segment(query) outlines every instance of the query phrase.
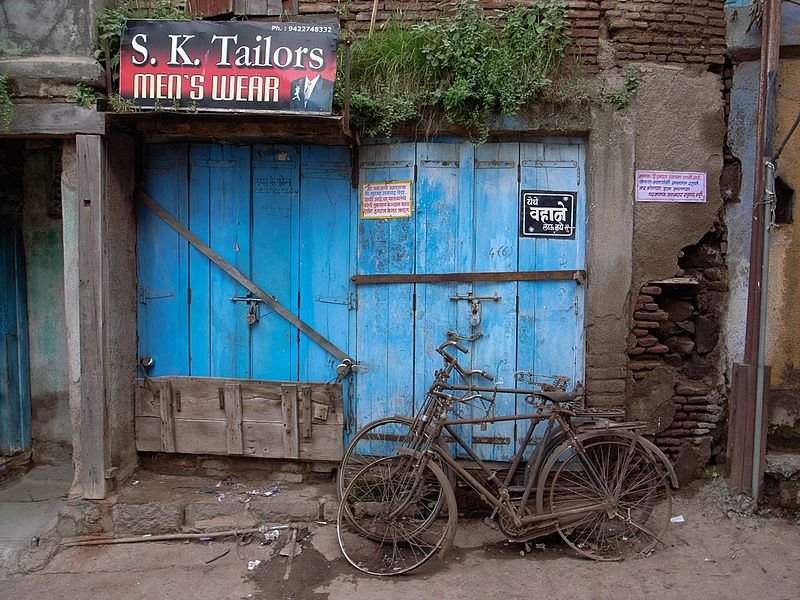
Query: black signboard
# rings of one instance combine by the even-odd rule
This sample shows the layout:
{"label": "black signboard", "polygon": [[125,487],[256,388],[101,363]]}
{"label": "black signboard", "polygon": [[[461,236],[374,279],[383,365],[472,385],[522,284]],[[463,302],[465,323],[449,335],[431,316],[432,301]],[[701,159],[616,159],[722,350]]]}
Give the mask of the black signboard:
{"label": "black signboard", "polygon": [[120,96],[139,108],[202,111],[271,111],[330,114],[336,70],[336,52],[339,29],[338,24],[276,22],[129,20],[122,36],[120,66]]}
{"label": "black signboard", "polygon": [[575,239],[575,192],[522,190],[520,196],[520,237],[537,237],[571,239]]}

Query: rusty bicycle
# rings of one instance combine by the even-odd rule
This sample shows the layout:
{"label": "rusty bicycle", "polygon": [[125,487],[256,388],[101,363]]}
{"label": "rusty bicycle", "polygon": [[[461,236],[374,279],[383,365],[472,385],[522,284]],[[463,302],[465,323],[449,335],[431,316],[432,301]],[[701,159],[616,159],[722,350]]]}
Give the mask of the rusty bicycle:
{"label": "rusty bicycle", "polygon": [[[490,383],[493,377],[484,371],[464,369],[449,348],[465,353],[469,350],[450,339],[436,349],[444,361],[428,391],[425,402],[413,420],[391,418],[361,431],[362,440],[349,446],[340,472],[345,473],[337,520],[337,534],[341,551],[350,564],[366,573],[381,576],[399,575],[418,568],[437,553],[447,554],[456,533],[458,510],[452,479],[456,476],[477,492],[492,509],[492,518],[501,532],[513,541],[527,541],[556,531],[577,554],[597,560],[619,560],[631,554],[649,552],[662,540],[671,516],[671,486],[678,487],[674,472],[664,453],[636,431],[641,424],[612,421],[603,414],[576,406],[580,394],[563,391],[552,385],[538,385],[531,388],[506,388],[471,383],[476,376]],[[480,458],[457,431],[459,425],[512,421],[528,421],[527,431],[506,469],[497,470]],[[522,394],[533,409],[532,413],[498,416],[493,413],[494,400],[499,393]],[[386,425],[396,428],[391,438],[394,454],[384,457],[361,443],[371,438],[379,441]],[[452,416],[455,403],[478,403],[487,409],[484,417],[464,419]],[[455,458],[447,445],[459,445],[469,457],[473,468],[468,469]],[[545,429],[533,452],[528,451],[540,423]],[[465,383],[450,382],[454,370]],[[361,468],[352,474],[354,463]]]}

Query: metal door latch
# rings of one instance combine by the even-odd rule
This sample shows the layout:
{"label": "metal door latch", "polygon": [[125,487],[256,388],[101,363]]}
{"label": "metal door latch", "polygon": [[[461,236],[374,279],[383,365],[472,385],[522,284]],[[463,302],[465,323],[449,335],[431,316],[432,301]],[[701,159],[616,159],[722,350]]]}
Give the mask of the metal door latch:
{"label": "metal door latch", "polygon": [[482,312],[481,300],[499,301],[502,297],[495,292],[495,294],[491,296],[474,296],[472,290],[465,295],[459,295],[451,296],[450,299],[455,301],[464,300],[468,301],[470,304],[470,309],[469,322],[472,327],[477,327],[481,321],[481,310]]}
{"label": "metal door latch", "polygon": [[265,302],[261,299],[250,294],[246,296],[235,296],[231,298],[231,301],[238,302],[245,302],[249,308],[246,317],[246,322],[251,326],[255,324],[260,318],[260,313],[259,309],[260,303]]}

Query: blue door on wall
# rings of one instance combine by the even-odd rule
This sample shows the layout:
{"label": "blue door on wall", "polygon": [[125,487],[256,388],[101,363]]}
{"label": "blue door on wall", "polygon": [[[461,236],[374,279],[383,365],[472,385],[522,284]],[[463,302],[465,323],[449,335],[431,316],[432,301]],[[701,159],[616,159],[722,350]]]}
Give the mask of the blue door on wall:
{"label": "blue door on wall", "polygon": [[[235,267],[359,363],[344,401],[351,433],[376,417],[414,413],[442,360],[434,351],[451,333],[470,340],[470,355],[460,357],[466,367],[492,372],[498,385],[514,387],[514,371],[569,376],[571,389],[583,381],[583,288],[577,280],[529,281],[516,276],[521,272],[584,270],[586,208],[583,141],[566,139],[485,144],[476,148],[466,141],[447,139],[428,142],[365,145],[360,148],[360,183],[409,182],[413,206],[412,215],[401,218],[362,218],[359,191],[351,187],[351,156],[348,148],[293,145],[150,144],[146,151],[143,188],[152,198]],[[148,375],[187,375],[278,380],[327,381],[334,377],[337,360],[278,315],[260,303],[144,206],[139,209],[138,256],[139,355],[155,358]],[[574,195],[575,234],[568,238],[520,236],[521,193],[560,191]],[[487,459],[508,459],[522,435],[511,422],[471,428],[461,432]],[[352,275],[414,275],[484,273],[483,279],[451,283],[412,282],[354,285]],[[496,414],[530,412],[522,397],[497,396]]]}
{"label": "blue door on wall", "polygon": [[[359,426],[383,415],[411,414],[419,407],[441,359],[434,351],[451,333],[469,339],[470,355],[460,357],[467,367],[492,372],[498,385],[514,388],[514,373],[518,370],[547,375],[567,375],[573,388],[583,381],[583,288],[576,280],[517,281],[513,273],[536,271],[574,271],[584,269],[585,228],[584,151],[583,141],[558,139],[532,143],[496,143],[476,147],[461,141],[364,146],[361,150],[361,183],[412,181],[414,210],[410,218],[359,220],[357,269],[359,275],[396,274],[499,273],[498,281],[475,281],[463,283],[387,283],[358,285],[356,336],[358,363],[355,409]],[[575,235],[570,238],[520,236],[520,203],[522,190],[570,192],[574,195]],[[468,441],[486,459],[507,460],[524,434],[508,422],[461,431]],[[526,413],[532,409],[517,395],[497,396],[495,414]],[[479,298],[479,319],[476,325],[474,298]],[[461,407],[461,416],[468,416],[473,408]],[[473,416],[482,416],[482,411],[475,407]]]}
{"label": "blue door on wall", "polygon": [[[143,190],[218,254],[334,344],[346,350],[350,344],[352,303],[349,283],[353,213],[350,177],[350,156],[348,148],[287,145],[152,144],[146,150]],[[148,376],[184,375],[272,380],[329,381],[335,374],[336,360],[265,305],[251,298],[249,293],[145,207],[140,206],[138,230],[138,308],[139,355],[155,359]]]}
{"label": "blue door on wall", "polygon": [[3,214],[0,220],[0,455],[12,455],[31,448],[27,312],[24,260],[21,228],[16,218]]}

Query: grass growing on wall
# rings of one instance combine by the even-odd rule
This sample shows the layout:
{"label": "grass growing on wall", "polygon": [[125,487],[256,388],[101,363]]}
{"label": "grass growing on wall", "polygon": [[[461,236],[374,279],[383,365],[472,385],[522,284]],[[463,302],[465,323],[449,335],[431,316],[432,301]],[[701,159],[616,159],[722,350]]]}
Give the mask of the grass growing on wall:
{"label": "grass growing on wall", "polygon": [[14,112],[14,106],[11,99],[10,83],[8,77],[0,75],[0,128],[4,131],[9,131]]}
{"label": "grass growing on wall", "polygon": [[[430,123],[439,118],[464,128],[478,142],[486,140],[491,120],[498,114],[513,115],[551,86],[562,65],[570,42],[564,4],[538,0],[527,6],[516,6],[492,16],[486,15],[477,3],[463,1],[450,5],[452,11],[436,20],[412,23],[394,17],[375,33],[354,39],[351,50],[351,125],[366,135],[386,135],[401,125]],[[343,103],[344,60],[340,56],[337,92],[337,107]]]}

